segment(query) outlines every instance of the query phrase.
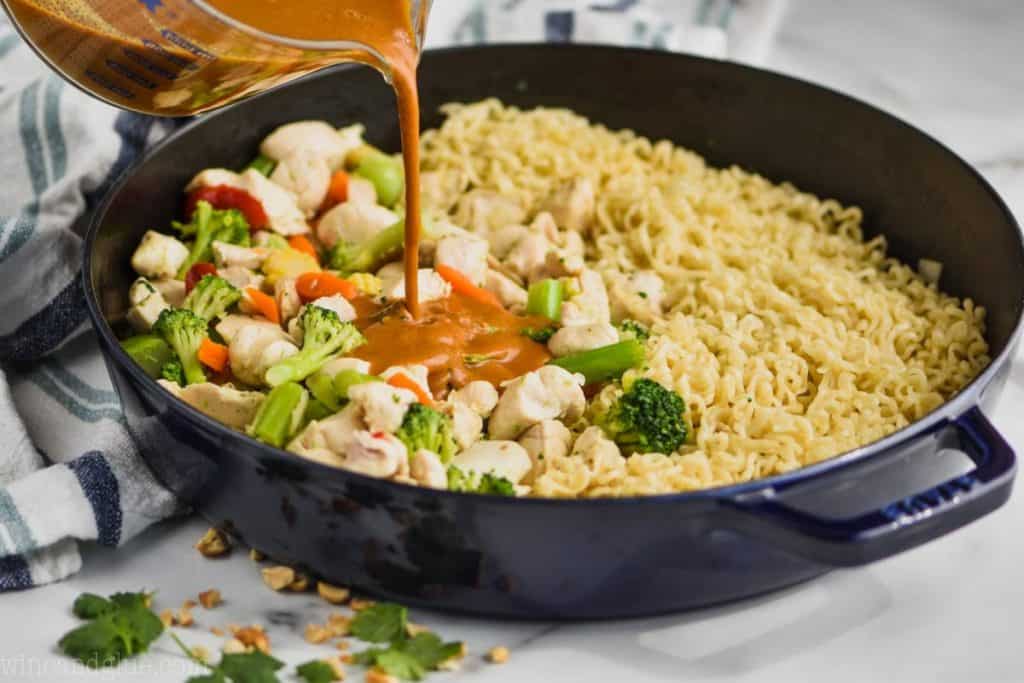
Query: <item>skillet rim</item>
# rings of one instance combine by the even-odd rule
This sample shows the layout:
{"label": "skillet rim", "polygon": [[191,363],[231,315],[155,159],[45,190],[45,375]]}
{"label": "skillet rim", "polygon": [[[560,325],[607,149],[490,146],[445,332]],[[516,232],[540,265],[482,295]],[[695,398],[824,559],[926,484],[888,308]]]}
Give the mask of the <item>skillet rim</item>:
{"label": "skillet rim", "polygon": [[[221,441],[241,438],[260,451],[261,457],[277,462],[302,463],[311,477],[319,475],[345,484],[349,481],[395,488],[406,493],[485,501],[505,505],[560,506],[589,504],[618,505],[652,504],[744,499],[752,493],[767,493],[822,476],[831,471],[843,470],[950,423],[979,405],[981,396],[1003,366],[1012,363],[1011,355],[1024,333],[1024,294],[1018,307],[1016,324],[1000,351],[976,377],[931,412],[884,437],[819,462],[784,473],[733,484],[690,491],[634,496],[572,499],[532,497],[505,497],[427,488],[376,478],[316,462],[268,445],[211,418],[176,397],[143,372],[127,355],[102,312],[91,281],[93,246],[113,199],[151,157],[188,137],[196,129],[214,120],[237,104],[247,103],[313,79],[332,78],[362,66],[357,64],[344,64],[324,69],[201,115],[159,141],[122,172],[93,210],[83,245],[82,281],[88,312],[94,329],[101,338],[101,352],[137,383],[149,383],[172,398],[177,409],[209,434],[211,430]],[[895,123],[912,135],[920,136],[963,168],[985,190],[1009,226],[1016,229],[1019,260],[1024,264],[1024,232],[1010,208],[988,180],[969,162],[930,134],[899,117],[865,101],[831,87],[769,69],[690,54],[651,49],[584,43],[540,43],[519,42],[427,49],[424,54],[466,55],[470,59],[475,52],[497,50],[603,51],[683,62],[711,63],[759,78],[776,80],[818,90]]]}

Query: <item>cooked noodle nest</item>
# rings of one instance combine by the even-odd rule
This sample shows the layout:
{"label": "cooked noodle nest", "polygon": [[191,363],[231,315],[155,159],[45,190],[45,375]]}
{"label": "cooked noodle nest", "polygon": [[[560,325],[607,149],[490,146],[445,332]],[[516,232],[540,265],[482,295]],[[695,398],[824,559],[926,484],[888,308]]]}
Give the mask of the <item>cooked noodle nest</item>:
{"label": "cooked noodle nest", "polygon": [[[672,388],[685,398],[694,438],[677,453],[606,457],[592,461],[572,456],[548,459],[533,486],[533,495],[568,497],[626,496],[684,491],[731,484],[790,471],[876,440],[924,416],[964,386],[989,363],[984,308],[944,293],[911,267],[887,255],[884,235],[865,239],[861,211],[734,167],[713,169],[699,155],[665,141],[653,142],[630,131],[611,131],[565,109],[520,110],[489,99],[476,104],[446,104],[444,125],[422,136],[423,168],[446,180],[430,199],[436,210],[452,211],[460,195],[470,189],[491,189],[517,201],[530,216],[558,185],[573,178],[588,177],[597,187],[597,221],[586,237],[588,264],[600,272],[609,286],[637,269],[653,270],[666,282],[669,311],[657,317],[636,306],[652,327],[647,366],[639,373]],[[595,402],[611,400],[607,389]]]}

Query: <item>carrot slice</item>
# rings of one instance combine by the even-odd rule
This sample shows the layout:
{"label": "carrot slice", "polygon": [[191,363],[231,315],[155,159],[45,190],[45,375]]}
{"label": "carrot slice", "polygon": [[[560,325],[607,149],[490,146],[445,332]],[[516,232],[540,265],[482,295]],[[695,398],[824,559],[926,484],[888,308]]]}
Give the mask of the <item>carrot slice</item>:
{"label": "carrot slice", "polygon": [[275,299],[269,295],[257,289],[250,287],[245,290],[248,301],[256,311],[262,315],[268,320],[273,323],[280,324],[280,315]]}
{"label": "carrot slice", "polygon": [[349,192],[349,175],[343,170],[339,170],[332,174],[325,204],[330,205],[336,205],[347,201]]}
{"label": "carrot slice", "polygon": [[416,382],[405,373],[396,373],[387,380],[388,384],[394,387],[410,390],[416,395],[419,402],[427,406],[432,406],[434,402],[430,395]]}
{"label": "carrot slice", "polygon": [[296,289],[305,303],[322,297],[340,295],[350,300],[358,296],[359,290],[352,282],[328,272],[308,272],[299,276],[296,281]]}
{"label": "carrot slice", "polygon": [[204,338],[197,353],[198,360],[216,372],[222,372],[227,365],[229,358],[229,349],[225,346],[212,341],[208,338]]}
{"label": "carrot slice", "polygon": [[451,267],[439,264],[435,266],[436,272],[445,280],[451,284],[453,291],[480,302],[496,306],[502,307],[500,300],[491,292],[476,285],[463,273]]}
{"label": "carrot slice", "polygon": [[318,252],[312,242],[305,235],[292,235],[288,240],[289,246],[294,249],[312,256],[317,262],[319,265],[320,260]]}

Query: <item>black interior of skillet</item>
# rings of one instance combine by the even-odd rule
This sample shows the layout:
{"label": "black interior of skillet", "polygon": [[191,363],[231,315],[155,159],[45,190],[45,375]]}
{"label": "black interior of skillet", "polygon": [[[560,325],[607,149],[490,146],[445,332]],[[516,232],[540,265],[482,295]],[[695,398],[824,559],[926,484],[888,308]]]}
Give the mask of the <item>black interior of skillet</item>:
{"label": "black interior of skillet", "polygon": [[[988,337],[994,355],[1005,345],[1019,319],[1024,298],[1024,265],[1020,237],[1006,227],[1013,220],[977,175],[956,158],[904,124],[858,102],[796,80],[727,63],[665,53],[571,46],[503,46],[449,50],[425,54],[420,73],[424,127],[434,127],[443,120],[437,109],[442,103],[496,97],[518,106],[565,106],[612,128],[631,128],[650,138],[666,138],[697,151],[715,165],[737,164],[776,181],[789,180],[804,190],[863,207],[868,231],[886,233],[893,254],[913,263],[922,256],[944,262],[942,287],[953,294],[972,297],[988,309]],[[300,119],[323,119],[342,125],[360,122],[367,126],[369,140],[390,150],[398,150],[398,132],[392,92],[377,73],[365,68],[346,67],[255,98],[218,114],[150,157],[111,205],[95,245],[93,283],[108,319],[115,319],[123,309],[132,274],[127,263],[141,233],[151,227],[164,228],[180,210],[182,188],[196,171],[213,165],[239,169],[255,155],[260,140],[277,125]]]}

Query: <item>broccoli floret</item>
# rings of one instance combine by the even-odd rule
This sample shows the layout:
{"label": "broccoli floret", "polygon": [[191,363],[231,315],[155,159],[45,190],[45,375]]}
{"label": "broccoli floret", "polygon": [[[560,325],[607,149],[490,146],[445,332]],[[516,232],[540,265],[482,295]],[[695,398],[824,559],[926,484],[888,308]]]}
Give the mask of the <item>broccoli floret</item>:
{"label": "broccoli floret", "polygon": [[309,394],[302,386],[294,382],[288,382],[274,388],[261,403],[256,415],[246,431],[251,436],[263,442],[276,447],[282,447],[299,429],[303,424],[309,402]]}
{"label": "broccoli floret", "polygon": [[395,434],[406,446],[410,456],[420,449],[426,449],[439,455],[442,462],[447,463],[454,454],[456,446],[454,440],[451,421],[448,416],[436,410],[421,404],[417,403],[410,406],[400,427]]}
{"label": "broccoli floret", "polygon": [[647,378],[636,380],[620,395],[606,412],[595,416],[595,421],[604,431],[626,454],[650,452],[669,454],[674,452],[686,441],[688,429],[684,416],[685,402],[678,394]]}
{"label": "broccoli floret", "polygon": [[173,382],[181,386],[185,385],[184,371],[181,363],[176,359],[164,364],[161,369],[161,378],[168,381]]}
{"label": "broccoli floret", "polygon": [[190,310],[168,308],[162,312],[153,327],[153,331],[162,337],[175,352],[182,367],[184,378],[183,385],[206,382],[206,376],[198,359],[197,353],[203,340],[207,337],[207,322]]}
{"label": "broccoli floret", "polygon": [[335,311],[311,305],[306,307],[300,319],[300,323],[304,331],[303,346],[300,352],[281,361],[267,370],[265,377],[267,383],[273,387],[292,381],[300,381],[314,373],[329,360],[349,352],[365,342],[365,338],[352,323],[342,322]]}
{"label": "broccoli floret", "polygon": [[222,315],[241,298],[241,291],[225,279],[215,275],[205,275],[195,286],[184,301],[183,307],[193,311],[200,317],[209,321]]}
{"label": "broccoli floret", "polygon": [[521,330],[521,333],[534,341],[545,345],[555,333],[558,327],[554,325],[550,325],[542,328],[527,327]]}
{"label": "broccoli floret", "polygon": [[[357,272],[374,272],[382,265],[395,258],[402,250],[404,243],[405,220],[403,218],[370,238],[361,242],[340,242],[333,247],[328,258],[331,269],[341,271],[342,277]],[[422,222],[422,238],[428,240],[438,236],[430,223],[424,218]]]}
{"label": "broccoli floret", "polygon": [[447,468],[448,489],[452,491],[477,493],[486,495],[515,496],[514,484],[506,478],[490,473],[479,475],[472,472],[466,472],[453,465]]}
{"label": "broccoli floret", "polygon": [[247,247],[250,243],[249,225],[242,213],[235,209],[217,210],[209,202],[199,201],[189,223],[173,222],[173,226],[184,237],[194,237],[190,253],[179,270],[178,279],[184,278],[190,268],[197,262],[210,261],[212,257],[212,242],[217,241]]}
{"label": "broccoli floret", "polygon": [[620,339],[635,339],[639,341],[644,341],[648,340],[650,336],[650,332],[648,328],[638,321],[628,319],[622,321],[618,326],[620,335]]}

